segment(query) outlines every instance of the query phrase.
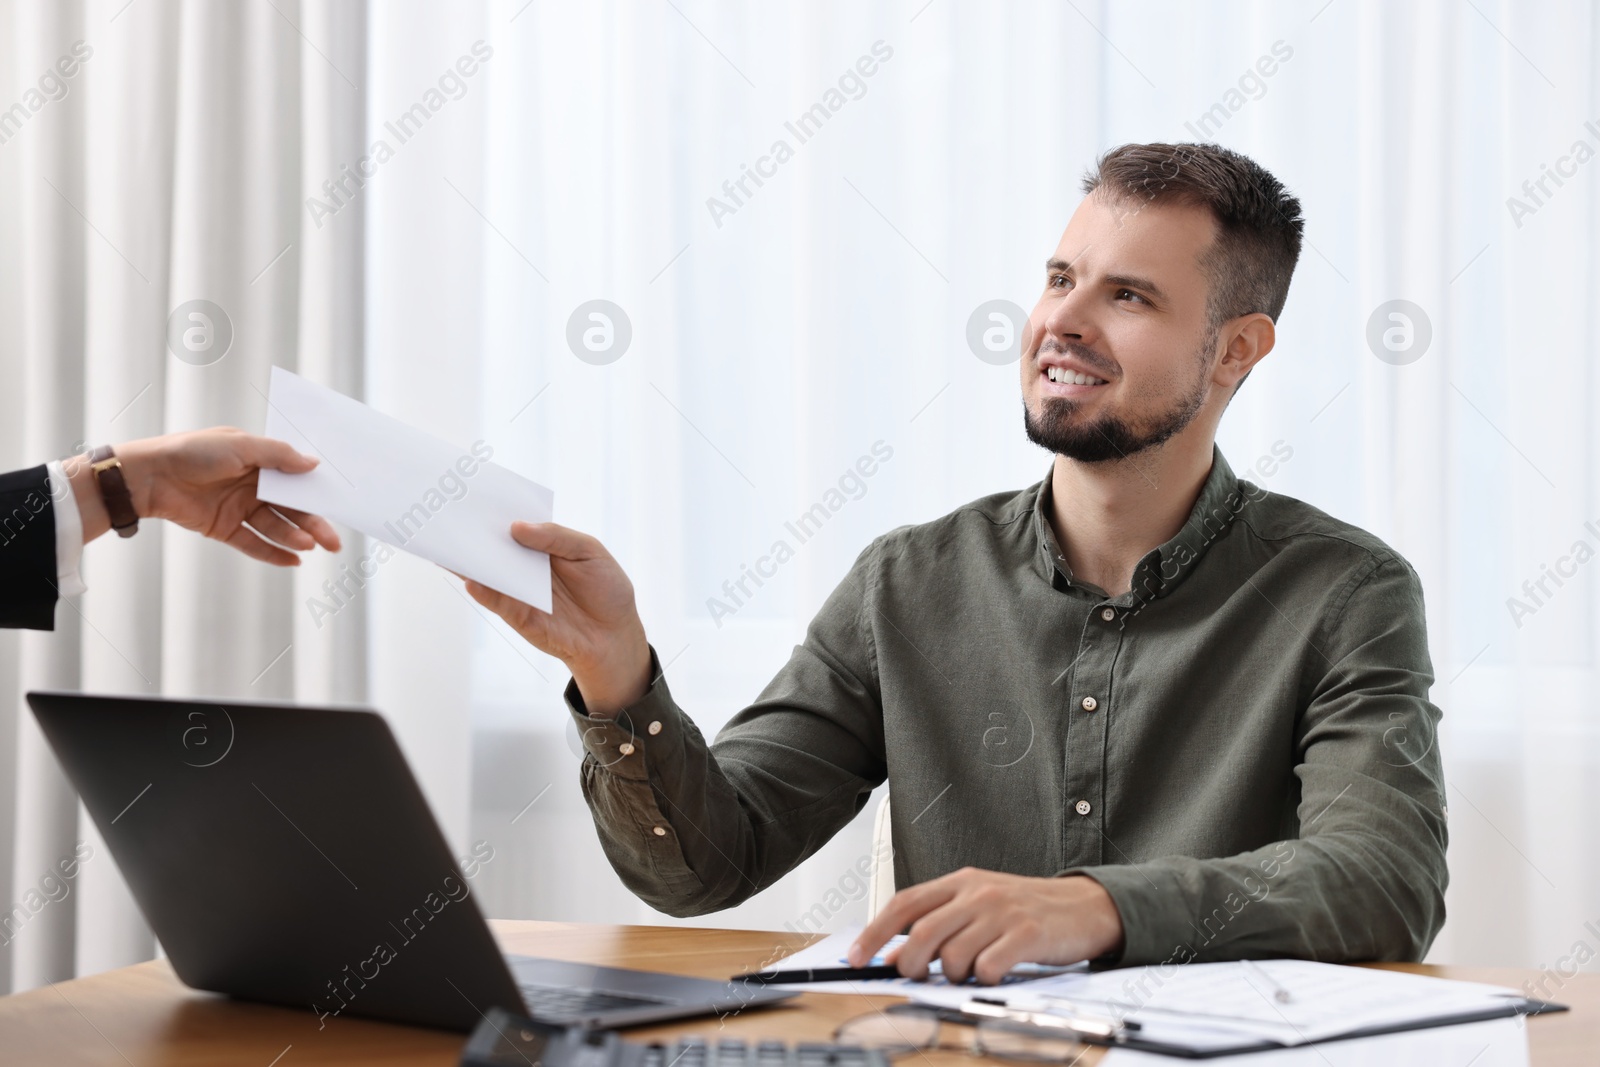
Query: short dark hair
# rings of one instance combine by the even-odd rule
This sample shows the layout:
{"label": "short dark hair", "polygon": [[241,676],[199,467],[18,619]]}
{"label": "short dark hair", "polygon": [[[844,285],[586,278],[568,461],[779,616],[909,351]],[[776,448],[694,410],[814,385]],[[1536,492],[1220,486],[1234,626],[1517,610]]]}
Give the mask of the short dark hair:
{"label": "short dark hair", "polygon": [[1200,259],[1211,285],[1208,307],[1212,327],[1232,318],[1260,311],[1276,322],[1283,308],[1301,248],[1304,224],[1299,201],[1269,172],[1247,156],[1213,144],[1125,144],[1104,153],[1082,180],[1085,195],[1101,191],[1117,199],[1165,203],[1184,203],[1208,208],[1220,226],[1217,238]]}

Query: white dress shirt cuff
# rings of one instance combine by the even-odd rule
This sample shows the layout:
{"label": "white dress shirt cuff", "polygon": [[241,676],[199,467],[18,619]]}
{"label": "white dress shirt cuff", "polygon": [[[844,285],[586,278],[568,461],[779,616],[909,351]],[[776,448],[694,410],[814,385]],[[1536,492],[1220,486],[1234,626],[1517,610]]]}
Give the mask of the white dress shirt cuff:
{"label": "white dress shirt cuff", "polygon": [[79,571],[83,548],[83,529],[81,516],[71,485],[61,461],[52,461],[47,464],[49,487],[54,509],[58,596],[78,596],[87,590]]}

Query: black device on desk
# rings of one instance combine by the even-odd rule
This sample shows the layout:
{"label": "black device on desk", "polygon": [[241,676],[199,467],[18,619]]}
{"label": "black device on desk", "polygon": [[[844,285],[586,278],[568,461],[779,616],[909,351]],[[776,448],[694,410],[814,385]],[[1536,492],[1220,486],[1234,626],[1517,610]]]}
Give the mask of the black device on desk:
{"label": "black device on desk", "polygon": [[709,1042],[695,1035],[662,1042],[634,1043],[610,1032],[567,1029],[522,1018],[508,1012],[493,1010],[478,1024],[463,1053],[460,1067],[663,1067],[889,1067],[882,1050],[818,1043],[788,1043],[772,1039],[751,1043],[731,1037]]}
{"label": "black device on desk", "polygon": [[516,955],[503,955],[385,720],[373,711],[269,704],[31,692],[26,695],[44,734],[73,783],[179,978],[191,987],[316,1011],[321,1016],[357,1015],[469,1032],[492,1007],[586,1027],[618,1027],[773,1004],[797,995],[740,982],[708,980]]}

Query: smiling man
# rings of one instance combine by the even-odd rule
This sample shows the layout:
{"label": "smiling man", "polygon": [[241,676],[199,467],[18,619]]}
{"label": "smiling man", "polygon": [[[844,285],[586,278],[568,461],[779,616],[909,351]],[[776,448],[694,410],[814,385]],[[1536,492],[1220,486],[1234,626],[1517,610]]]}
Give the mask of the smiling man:
{"label": "smiling man", "polygon": [[1220,418],[1241,382],[1270,351],[1301,245],[1300,203],[1250,158],[1210,145],[1126,145],[1102,156],[1048,265],[1020,368],[1026,434],[1055,457],[1040,484],[980,499],[932,522],[888,532],[865,549],[773,682],[708,745],[672,698],[620,567],[594,538],[551,524],[515,524],[513,537],[552,556],[555,610],[549,615],[470,582],[470,593],[573,672],[566,696],[588,748],[581,779],[608,857],[627,885],[650,905],[679,916],[726,909],[774,883],[850,821],[885,778],[891,784],[896,895],[853,945],[852,962],[864,962],[897,931],[911,933],[896,959],[902,973],[920,977],[937,958],[950,978],[995,982],[1016,962],[1174,962],[1284,956],[1332,961],[1421,959],[1444,920],[1446,823],[1421,588],[1413,569],[1375,536],[1236,477],[1213,443]]}

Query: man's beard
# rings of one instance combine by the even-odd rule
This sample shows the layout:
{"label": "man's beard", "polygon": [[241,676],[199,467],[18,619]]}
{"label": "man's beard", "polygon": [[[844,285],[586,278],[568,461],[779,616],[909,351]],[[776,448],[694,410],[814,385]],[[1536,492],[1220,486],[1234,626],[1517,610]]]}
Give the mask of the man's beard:
{"label": "man's beard", "polygon": [[[1137,426],[1113,414],[1103,415],[1091,421],[1080,421],[1079,413],[1083,406],[1080,401],[1059,397],[1042,398],[1040,415],[1036,418],[1024,400],[1025,431],[1029,441],[1054,453],[1079,462],[1096,463],[1126,458],[1162,444],[1186,428],[1203,407],[1207,391],[1205,374],[1199,372],[1192,388],[1167,411]],[[1219,332],[1211,329],[1196,354],[1196,363],[1202,371],[1207,367]]]}

